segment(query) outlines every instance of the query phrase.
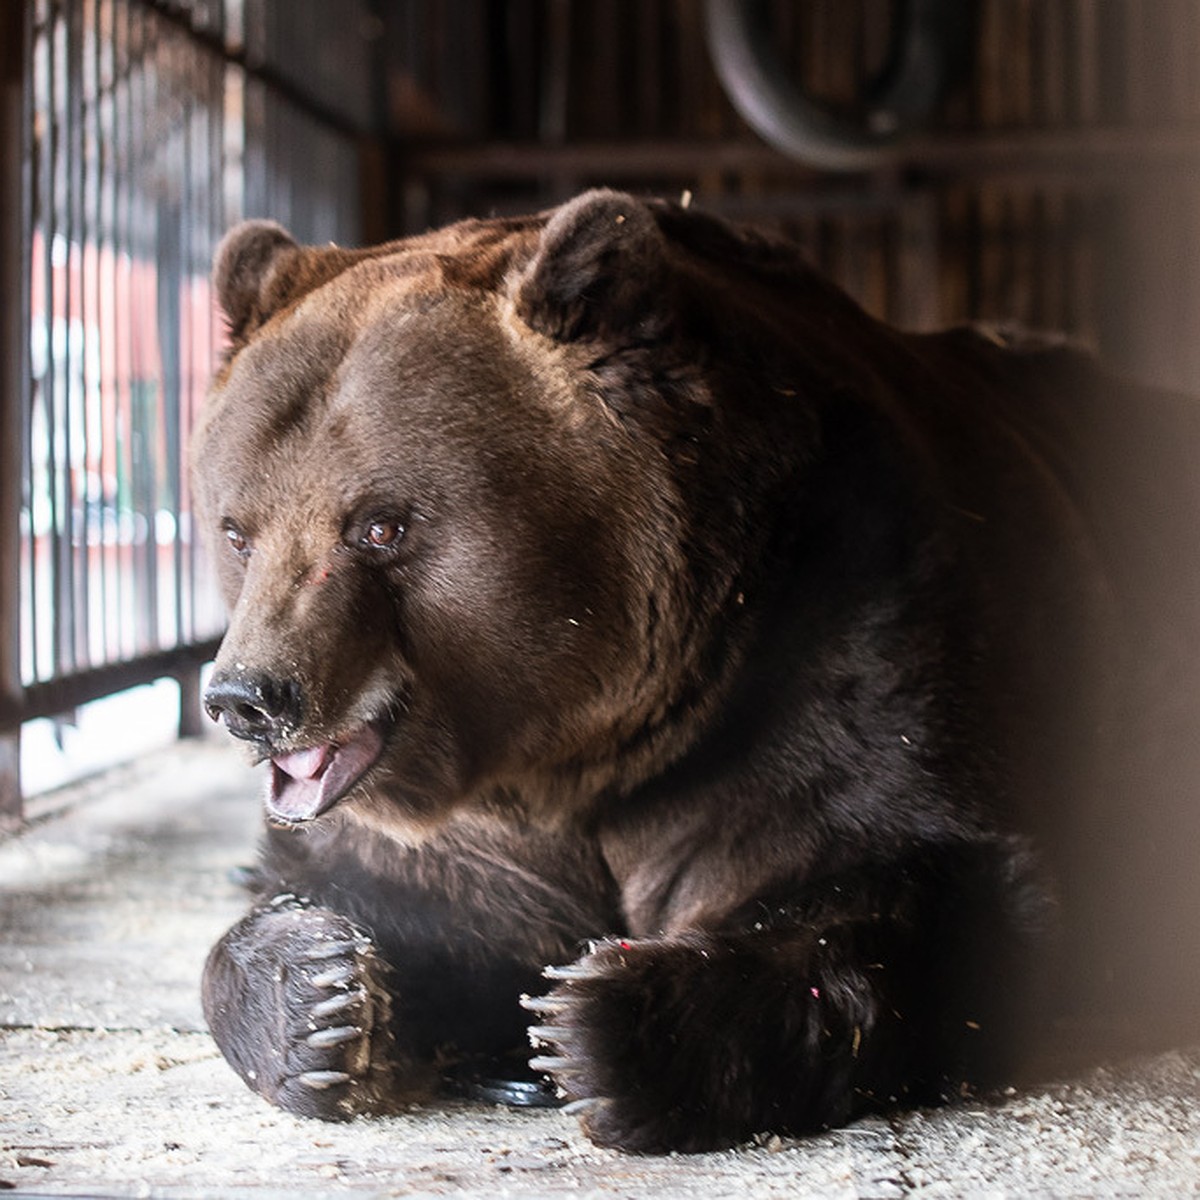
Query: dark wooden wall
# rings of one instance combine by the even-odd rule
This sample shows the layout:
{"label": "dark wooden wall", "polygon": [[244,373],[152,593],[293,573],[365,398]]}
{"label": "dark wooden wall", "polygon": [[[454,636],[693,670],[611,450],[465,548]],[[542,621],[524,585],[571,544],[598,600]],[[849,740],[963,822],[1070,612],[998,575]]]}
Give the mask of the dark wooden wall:
{"label": "dark wooden wall", "polygon": [[[1073,333],[1144,376],[1200,392],[1200,268],[1192,248],[1200,229],[1200,6],[1192,0],[977,0],[968,54],[927,129],[886,169],[835,176],[814,172],[765,146],[734,112],[711,67],[697,0],[450,0],[396,0],[381,7],[388,125],[392,134],[388,196],[380,229],[411,231],[465,215],[545,206],[594,183],[671,196],[690,191],[698,205],[786,230],[872,311],[904,325],[927,328],[965,319],[1014,320]],[[808,93],[849,111],[884,57],[897,5],[889,0],[810,0],[774,5],[778,41]]]}

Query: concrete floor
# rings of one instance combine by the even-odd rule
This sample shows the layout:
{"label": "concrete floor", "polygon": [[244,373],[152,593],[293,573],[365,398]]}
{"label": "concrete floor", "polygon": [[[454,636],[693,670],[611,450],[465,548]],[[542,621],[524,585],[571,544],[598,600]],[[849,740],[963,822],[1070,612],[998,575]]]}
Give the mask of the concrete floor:
{"label": "concrete floor", "polygon": [[22,836],[0,843],[0,1194],[129,1197],[465,1196],[492,1197],[802,1197],[1200,1195],[1200,1047],[1136,1059],[1010,1097],[1005,1103],[897,1115],[804,1141],[776,1140],[726,1153],[657,1159],[634,1158],[590,1147],[567,1115],[448,1105],[421,1109],[397,1118],[334,1127],[287,1117],[249,1093],[221,1060],[202,1026],[197,983],[206,948],[243,908],[243,898],[226,878],[229,867],[250,860],[257,822],[256,783],[235,752],[215,744],[182,745],[74,789]]}

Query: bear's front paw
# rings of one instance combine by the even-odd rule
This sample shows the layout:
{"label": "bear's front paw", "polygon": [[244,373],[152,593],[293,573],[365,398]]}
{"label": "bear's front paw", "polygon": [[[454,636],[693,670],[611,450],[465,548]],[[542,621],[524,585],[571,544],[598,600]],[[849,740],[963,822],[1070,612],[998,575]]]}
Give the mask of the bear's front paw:
{"label": "bear's front paw", "polygon": [[226,1056],[252,1088],[289,1112],[330,1120],[344,1120],[359,1114],[389,1112],[410,1092],[391,1027],[391,1004],[387,967],[375,953],[369,937],[340,914],[283,899],[274,909],[252,915],[229,934],[210,959],[205,1002],[211,1029]]}
{"label": "bear's front paw", "polygon": [[755,1063],[745,1060],[743,1039],[730,1035],[730,1023],[746,1019],[761,1006],[740,987],[731,996],[726,985],[737,971],[728,950],[716,940],[696,935],[686,939],[608,940],[572,965],[548,968],[544,974],[558,985],[547,996],[524,998],[523,1005],[541,1019],[529,1031],[532,1044],[547,1051],[531,1059],[531,1066],[550,1075],[580,1118],[585,1134],[599,1144],[637,1152],[696,1151],[729,1145],[751,1134],[748,1089]]}
{"label": "bear's front paw", "polygon": [[547,995],[522,1001],[541,1021],[529,1028],[532,1042],[548,1051],[530,1060],[533,1067],[551,1075],[590,1138],[600,1144],[638,1152],[699,1151],[727,1147],[762,1132],[802,1133],[843,1123],[894,1084],[876,1061],[892,1057],[877,1042],[884,1026],[874,987],[862,972],[831,958],[832,940],[799,930],[732,937],[696,933],[678,937],[606,941],[574,964],[545,971],[557,986]]}

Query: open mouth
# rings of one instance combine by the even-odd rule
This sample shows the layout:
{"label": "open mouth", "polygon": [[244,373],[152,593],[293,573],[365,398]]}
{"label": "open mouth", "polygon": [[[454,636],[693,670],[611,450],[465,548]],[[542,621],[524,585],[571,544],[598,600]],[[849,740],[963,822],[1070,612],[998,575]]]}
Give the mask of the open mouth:
{"label": "open mouth", "polygon": [[281,823],[294,824],[310,821],[329,810],[358,783],[379,758],[384,744],[384,726],[379,721],[368,724],[340,740],[272,756],[270,786],[266,801],[267,815]]}

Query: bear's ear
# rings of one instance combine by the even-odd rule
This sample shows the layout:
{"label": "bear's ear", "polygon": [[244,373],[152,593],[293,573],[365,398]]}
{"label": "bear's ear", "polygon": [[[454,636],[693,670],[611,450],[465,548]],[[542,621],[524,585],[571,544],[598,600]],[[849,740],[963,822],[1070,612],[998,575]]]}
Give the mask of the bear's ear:
{"label": "bear's ear", "polygon": [[214,260],[213,281],[219,303],[228,320],[231,335],[235,343],[241,343],[287,299],[292,289],[288,284],[289,267],[295,264],[300,254],[300,248],[287,230],[275,222],[255,220],[236,225],[222,240]]}
{"label": "bear's ear", "polygon": [[516,278],[514,294],[517,315],[534,330],[560,341],[619,335],[643,338],[661,330],[665,315],[663,289],[666,273],[666,246],[650,208],[631,196],[606,189],[587,192],[556,210],[543,229],[533,258]]}

